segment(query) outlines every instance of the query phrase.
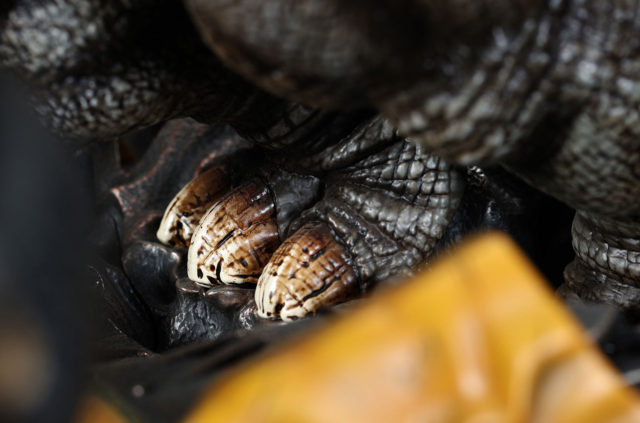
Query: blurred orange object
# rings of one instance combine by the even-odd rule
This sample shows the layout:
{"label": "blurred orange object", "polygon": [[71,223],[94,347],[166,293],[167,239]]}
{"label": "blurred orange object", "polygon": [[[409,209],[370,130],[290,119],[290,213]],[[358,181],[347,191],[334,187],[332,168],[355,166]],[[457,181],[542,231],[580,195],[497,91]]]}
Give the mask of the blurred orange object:
{"label": "blurred orange object", "polygon": [[640,422],[640,403],[637,395],[592,344],[575,320],[548,288],[540,275],[512,242],[501,234],[487,234],[470,242],[438,261],[414,280],[393,290],[381,291],[362,307],[325,328],[230,373],[209,389],[187,418],[187,422],[513,422],[567,423]]}
{"label": "blurred orange object", "polygon": [[76,423],[123,423],[127,421],[118,411],[109,404],[97,397],[93,396],[89,396],[82,401],[75,420]]}

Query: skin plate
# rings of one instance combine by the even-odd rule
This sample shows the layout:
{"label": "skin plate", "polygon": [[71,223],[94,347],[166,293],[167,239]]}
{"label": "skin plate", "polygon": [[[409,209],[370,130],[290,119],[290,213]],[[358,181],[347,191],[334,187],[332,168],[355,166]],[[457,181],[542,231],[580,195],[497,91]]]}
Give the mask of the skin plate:
{"label": "skin plate", "polygon": [[157,233],[158,240],[165,244],[189,247],[191,238],[205,212],[225,193],[230,183],[229,176],[220,165],[203,172],[182,188],[167,207]]}
{"label": "skin plate", "polygon": [[231,192],[210,208],[202,219],[194,234],[188,253],[187,267],[189,279],[203,286],[210,286],[216,283],[233,284],[256,283],[264,266],[280,243],[276,219],[275,208],[267,187],[256,179]]}
{"label": "skin plate", "polygon": [[353,298],[360,291],[356,274],[349,262],[344,247],[335,240],[328,227],[321,223],[309,223],[301,228],[281,245],[267,265],[258,281],[255,296],[259,316],[266,318],[280,318],[285,321],[294,320],[316,312],[321,309]]}

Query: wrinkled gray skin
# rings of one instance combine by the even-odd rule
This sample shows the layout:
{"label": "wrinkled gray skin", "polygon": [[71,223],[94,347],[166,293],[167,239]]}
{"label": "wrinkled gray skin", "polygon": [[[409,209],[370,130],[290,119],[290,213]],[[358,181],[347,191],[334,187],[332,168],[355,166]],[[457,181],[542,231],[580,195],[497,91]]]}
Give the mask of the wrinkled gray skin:
{"label": "wrinkled gray skin", "polygon": [[399,128],[400,133],[426,145],[437,154],[461,165],[501,163],[534,185],[577,209],[573,232],[576,261],[564,272],[568,286],[586,298],[614,302],[630,308],[640,305],[640,118],[637,111],[640,98],[640,29],[636,2],[585,0],[442,1],[426,0],[331,1],[251,0],[231,1],[185,0],[206,42],[227,64],[260,85],[283,96],[326,107],[351,107],[372,103]]}
{"label": "wrinkled gray skin", "polygon": [[[36,94],[34,102],[53,128],[67,137],[83,139],[109,138],[178,116],[191,115],[205,121],[231,124],[244,136],[260,146],[267,164],[242,163],[235,179],[250,180],[255,171],[268,188],[277,210],[277,226],[282,242],[309,221],[326,223],[334,236],[349,252],[349,263],[354,270],[361,290],[393,276],[405,275],[429,258],[456,212],[464,187],[463,176],[446,161],[430,154],[426,148],[407,141],[384,119],[371,110],[340,112],[313,109],[267,94],[226,69],[200,40],[180,2],[70,0],[41,2],[22,0],[11,9],[1,30],[0,56],[6,66],[18,71]],[[187,145],[205,129],[194,124],[191,131],[176,133]],[[126,213],[126,202],[118,196],[122,210]]]}
{"label": "wrinkled gray skin", "polygon": [[240,131],[277,120],[274,115],[280,114],[287,103],[260,91],[228,70],[202,45],[181,4],[175,1],[159,0],[14,0],[0,6],[0,63],[16,72],[36,93],[34,103],[48,125],[57,132],[78,140],[107,139],[175,117],[192,116],[202,121],[235,122]]}
{"label": "wrinkled gray skin", "polygon": [[[334,109],[375,108],[405,135],[452,162],[465,165],[501,163],[534,185],[577,209],[573,231],[576,260],[565,273],[568,286],[586,298],[612,302],[633,308],[640,304],[640,158],[638,102],[640,98],[639,21],[636,2],[587,0],[450,0],[354,0],[184,0],[205,43],[225,65],[267,91],[311,106]],[[249,87],[220,66],[213,56],[204,55],[188,29],[169,31],[181,14],[164,15],[161,11],[179,9],[175,2],[71,0],[52,1],[15,0],[0,30],[2,63],[20,72],[40,93],[41,109],[56,129],[76,135],[111,136],[182,114],[240,124],[239,116],[284,115],[281,107],[256,106],[252,98],[271,98]],[[270,127],[267,145],[273,138],[286,140],[295,123],[286,129],[268,124],[248,132],[260,142]],[[73,13],[80,25],[57,21],[50,17]],[[162,28],[158,41],[148,36],[155,28]],[[237,104],[229,114],[222,105]]]}

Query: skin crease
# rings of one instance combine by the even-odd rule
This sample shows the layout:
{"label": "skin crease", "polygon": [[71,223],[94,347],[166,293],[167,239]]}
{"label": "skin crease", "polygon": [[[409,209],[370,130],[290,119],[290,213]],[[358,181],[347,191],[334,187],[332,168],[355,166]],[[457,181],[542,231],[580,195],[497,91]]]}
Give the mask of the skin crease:
{"label": "skin crease", "polygon": [[440,77],[444,67],[473,61],[479,51],[470,49],[463,52],[459,44],[447,43],[447,39],[477,44],[490,36],[492,24],[498,21],[507,28],[517,28],[525,15],[535,15],[542,2],[529,0],[509,1],[472,1],[464,0],[446,1],[404,0],[310,1],[282,0],[272,1],[248,0],[232,1],[184,0],[206,43],[231,67],[260,85],[283,96],[316,106],[340,108],[380,102],[402,90],[411,88],[426,76]]}
{"label": "skin crease", "polygon": [[[578,210],[573,232],[577,258],[565,273],[568,286],[585,298],[606,301],[635,309],[640,303],[640,163],[638,102],[640,98],[640,44],[635,5],[628,1],[568,0],[473,1],[389,0],[343,2],[339,0],[185,0],[186,7],[204,42],[226,66],[263,89],[283,97],[317,107],[348,109],[374,107],[407,137],[457,165],[500,163],[539,189],[551,194]],[[177,35],[153,42],[106,24],[118,16],[133,26],[149,7],[148,2],[112,2],[107,6],[96,0],[67,0],[62,8],[79,11],[79,22],[89,24],[88,16],[101,16],[97,28],[106,28],[93,39],[90,25],[70,26],[72,36],[83,27],[84,42],[94,48],[84,49],[71,37],[70,50],[59,56],[48,55],[38,62],[38,44],[19,31],[22,14],[33,15],[45,2],[18,0],[0,23],[0,56],[5,66],[23,72],[26,80],[37,89],[41,113],[49,116],[56,129],[81,136],[112,136],[179,115],[195,115],[207,121],[240,122],[264,109],[266,118],[244,133],[265,133],[290,106],[254,89],[221,65],[194,37],[186,20]],[[95,108],[85,94],[95,88],[117,100],[104,120],[104,99]],[[162,27],[168,14],[159,13],[157,20],[146,21],[151,29]],[[118,91],[119,80],[135,87],[133,96]],[[166,1],[157,10],[181,10],[177,2]],[[105,73],[103,63],[112,63],[117,56],[125,59]],[[178,51],[188,51],[187,58],[166,59]],[[190,62],[197,59],[211,62],[206,67]],[[45,34],[51,29],[34,25]],[[82,10],[101,11],[82,15]]]}

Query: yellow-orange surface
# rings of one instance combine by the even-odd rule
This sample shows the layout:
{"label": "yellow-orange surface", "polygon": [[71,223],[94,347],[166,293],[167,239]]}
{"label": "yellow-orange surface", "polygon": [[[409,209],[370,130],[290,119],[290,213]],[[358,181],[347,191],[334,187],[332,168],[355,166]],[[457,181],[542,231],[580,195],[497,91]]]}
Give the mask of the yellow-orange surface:
{"label": "yellow-orange surface", "polygon": [[107,403],[96,397],[90,396],[83,401],[81,405],[75,420],[76,423],[124,423],[126,420],[121,416],[117,410]]}
{"label": "yellow-orange surface", "polygon": [[206,392],[185,421],[190,422],[501,422],[579,423],[640,422],[640,404],[636,395],[588,339],[570,314],[549,290],[540,275],[512,242],[503,235],[489,234],[471,241],[432,265],[429,270],[405,285],[379,293],[359,309],[321,330],[282,348],[259,360],[230,372]]}

